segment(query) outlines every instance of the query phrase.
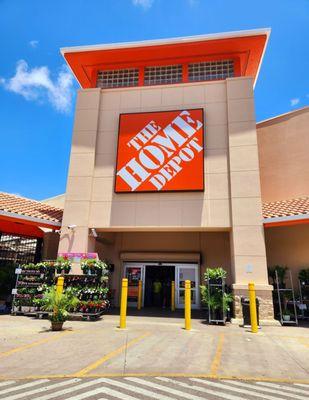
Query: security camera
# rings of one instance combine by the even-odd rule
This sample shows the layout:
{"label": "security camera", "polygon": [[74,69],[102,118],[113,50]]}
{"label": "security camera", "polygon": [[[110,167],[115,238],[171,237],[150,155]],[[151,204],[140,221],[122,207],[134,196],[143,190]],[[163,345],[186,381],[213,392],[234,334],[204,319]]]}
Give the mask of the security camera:
{"label": "security camera", "polygon": [[72,225],[68,225],[68,229],[73,230],[75,229],[77,225],[75,224],[70,224]]}
{"label": "security camera", "polygon": [[91,232],[93,237],[97,238],[98,236],[98,235],[95,228],[91,228]]}

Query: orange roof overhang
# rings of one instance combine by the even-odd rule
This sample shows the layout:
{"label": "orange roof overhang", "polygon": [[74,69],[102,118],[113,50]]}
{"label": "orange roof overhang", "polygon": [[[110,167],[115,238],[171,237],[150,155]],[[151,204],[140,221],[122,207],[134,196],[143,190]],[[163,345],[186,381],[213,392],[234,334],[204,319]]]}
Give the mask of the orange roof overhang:
{"label": "orange roof overhang", "polygon": [[156,65],[174,63],[185,63],[206,60],[231,59],[235,60],[235,69],[238,76],[251,76],[256,81],[271,29],[260,29],[258,30],[245,31],[170,39],[116,44],[74,47],[61,49],[61,52],[82,88],[96,87],[96,75],[98,70],[135,67],[139,67],[147,65]]}

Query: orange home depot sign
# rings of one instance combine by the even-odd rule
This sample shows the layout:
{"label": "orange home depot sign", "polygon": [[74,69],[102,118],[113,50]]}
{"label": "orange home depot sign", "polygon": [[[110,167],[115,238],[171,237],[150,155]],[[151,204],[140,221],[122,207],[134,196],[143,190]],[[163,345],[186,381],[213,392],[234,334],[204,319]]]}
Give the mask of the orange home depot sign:
{"label": "orange home depot sign", "polygon": [[203,109],[184,109],[186,110],[121,114],[119,122],[118,147],[115,186],[115,193],[126,192],[183,191],[204,191],[204,172]]}

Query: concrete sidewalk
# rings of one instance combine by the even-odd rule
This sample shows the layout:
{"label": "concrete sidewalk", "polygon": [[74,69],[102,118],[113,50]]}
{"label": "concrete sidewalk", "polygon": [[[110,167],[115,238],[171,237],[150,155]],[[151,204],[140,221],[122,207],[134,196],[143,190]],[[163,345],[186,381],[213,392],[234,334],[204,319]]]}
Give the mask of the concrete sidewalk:
{"label": "concrete sidewalk", "polygon": [[206,377],[249,380],[264,380],[288,382],[296,381],[309,383],[309,328],[291,327],[265,327],[257,334],[253,334],[247,329],[232,325],[222,326],[208,326],[202,319],[192,319],[192,331],[183,330],[184,319],[179,318],[128,316],[127,321],[127,330],[118,330],[119,317],[115,315],[106,315],[102,320],[95,322],[67,321],[63,332],[59,333],[49,331],[50,323],[46,320],[37,320],[24,317],[0,316],[0,378],[5,379],[9,378],[20,379],[78,377],[133,376],[151,376]]}

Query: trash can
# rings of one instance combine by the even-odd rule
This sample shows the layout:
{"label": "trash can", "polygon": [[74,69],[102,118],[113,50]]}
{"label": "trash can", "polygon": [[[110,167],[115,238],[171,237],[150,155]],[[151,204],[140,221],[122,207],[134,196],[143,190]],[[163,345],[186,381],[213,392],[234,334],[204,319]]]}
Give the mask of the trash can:
{"label": "trash can", "polygon": [[[245,326],[249,326],[251,325],[250,312],[250,303],[249,298],[245,297],[242,297],[241,300],[242,309],[243,317],[243,325]],[[257,298],[256,299],[256,303],[257,321],[259,327],[259,302]]]}

